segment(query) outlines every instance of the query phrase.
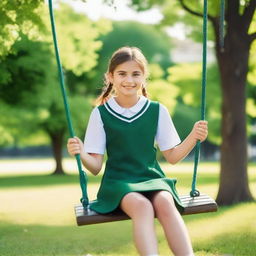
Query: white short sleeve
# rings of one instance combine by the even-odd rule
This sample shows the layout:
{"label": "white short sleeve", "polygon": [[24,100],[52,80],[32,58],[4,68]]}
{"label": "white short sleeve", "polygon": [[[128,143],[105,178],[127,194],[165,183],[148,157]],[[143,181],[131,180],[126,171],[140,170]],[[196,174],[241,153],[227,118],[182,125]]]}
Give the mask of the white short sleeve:
{"label": "white short sleeve", "polygon": [[179,144],[181,141],[174,125],[167,108],[161,104],[160,103],[159,116],[158,122],[157,133],[155,139],[158,146],[161,151],[164,151],[172,148]]}
{"label": "white short sleeve", "polygon": [[84,148],[85,152],[90,153],[104,154],[106,145],[106,136],[105,131],[103,127],[103,123],[98,109],[99,108],[95,107],[92,112],[90,116],[87,128],[85,135],[84,144]]}

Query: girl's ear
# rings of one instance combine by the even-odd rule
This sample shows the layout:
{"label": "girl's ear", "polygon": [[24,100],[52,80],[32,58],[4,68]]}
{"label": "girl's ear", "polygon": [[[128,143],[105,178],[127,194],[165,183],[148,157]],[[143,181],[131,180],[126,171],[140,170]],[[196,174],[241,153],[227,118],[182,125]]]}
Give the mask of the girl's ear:
{"label": "girl's ear", "polygon": [[113,84],[113,74],[110,72],[106,74],[106,77],[108,82]]}

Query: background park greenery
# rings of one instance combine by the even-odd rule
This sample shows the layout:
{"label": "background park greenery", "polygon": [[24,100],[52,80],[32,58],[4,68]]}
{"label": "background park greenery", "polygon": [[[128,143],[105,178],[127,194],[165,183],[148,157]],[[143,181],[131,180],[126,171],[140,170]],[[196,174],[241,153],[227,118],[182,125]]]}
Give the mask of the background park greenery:
{"label": "background park greenery", "polygon": [[[78,184],[76,175],[60,176],[48,176],[49,172],[59,174],[76,168],[63,165],[62,153],[68,133],[59,86],[50,30],[47,6],[42,0],[16,1],[2,0],[0,4],[0,124],[0,148],[1,152],[9,148],[25,148],[29,146],[51,145],[56,165],[46,166],[42,173],[38,172],[40,161],[26,161],[26,167],[33,166],[32,176],[28,169],[22,168],[21,172],[15,172],[16,166],[7,172],[6,160],[0,161],[1,171],[1,200],[4,204],[3,211],[1,205],[1,232],[0,249],[7,255],[65,255],[81,255],[86,252],[95,255],[131,255],[135,252],[130,242],[129,224],[124,221],[119,230],[126,229],[128,233],[109,244],[107,238],[107,229],[117,230],[120,224],[106,224],[89,228],[88,235],[84,230],[73,227],[74,221],[71,213],[74,200],[80,197]],[[114,22],[104,18],[94,22],[84,15],[76,13],[69,5],[60,3],[55,10],[58,38],[75,131],[82,138],[95,97],[99,94],[109,57],[116,48],[125,45],[133,45],[141,48],[149,61],[150,75],[148,86],[151,99],[158,100],[168,107],[182,140],[188,134],[194,122],[200,118],[200,105],[201,63],[174,63],[169,51],[175,48],[172,39],[165,33],[165,25],[184,24],[186,36],[199,43],[202,39],[201,29],[202,23],[202,5],[200,1],[182,1],[152,0],[144,1],[132,0],[128,2],[132,8],[141,11],[157,6],[163,14],[163,20],[158,25],[147,25],[132,21]],[[255,165],[251,164],[247,172],[247,144],[256,145],[255,125],[256,121],[256,53],[255,33],[256,29],[255,1],[226,0],[226,19],[225,54],[221,54],[218,41],[218,29],[219,1],[209,1],[209,41],[215,45],[216,63],[208,64],[207,93],[207,119],[209,123],[209,138],[202,146],[204,159],[211,160],[221,147],[221,164],[209,164],[204,167],[199,185],[214,198],[218,195],[218,202],[223,205],[233,205],[239,202],[251,201],[255,195]],[[255,212],[255,203],[244,204],[221,208],[218,214],[186,217],[198,255],[220,255],[226,253],[237,255],[253,255],[255,236],[255,221],[250,213]],[[170,176],[177,176],[182,180],[181,193],[186,193],[192,168],[189,163],[176,170]],[[89,191],[94,197],[99,178],[90,177]],[[26,240],[14,245],[14,235],[26,236]],[[167,255],[167,248],[161,233],[160,240],[163,255]],[[100,230],[106,234],[106,241],[97,240],[97,234]],[[237,41],[248,43],[247,52],[243,52]],[[227,230],[217,227],[229,222]],[[209,229],[206,238],[199,231]],[[22,165],[22,161],[16,162],[12,159],[7,161]],[[114,1],[105,0],[106,4],[114,5]],[[248,26],[247,33],[238,33]],[[61,232],[63,236],[50,240]],[[227,109],[226,105],[240,108]],[[35,235],[39,235],[40,239],[36,243]],[[208,174],[203,171],[215,169]],[[121,244],[129,246],[123,250]],[[31,251],[30,244],[36,245]],[[248,54],[248,60],[242,58]],[[187,172],[178,172],[184,168]],[[220,187],[218,177],[220,169]],[[241,97],[247,101],[240,102]]]}

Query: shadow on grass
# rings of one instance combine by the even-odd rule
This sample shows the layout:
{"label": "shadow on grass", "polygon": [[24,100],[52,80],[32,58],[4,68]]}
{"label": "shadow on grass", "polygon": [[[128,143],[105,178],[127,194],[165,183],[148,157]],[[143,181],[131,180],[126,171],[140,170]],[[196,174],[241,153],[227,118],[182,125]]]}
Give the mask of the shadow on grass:
{"label": "shadow on grass", "polygon": [[[207,174],[203,173],[204,174],[198,174],[197,177],[197,184],[200,185],[207,185],[216,184],[219,182],[219,178],[217,174],[211,173]],[[176,178],[179,184],[179,185],[186,186],[190,186],[192,181],[193,174],[191,171],[191,174],[187,173],[176,173],[173,175],[168,175],[169,178]]]}
{"label": "shadow on grass", "polygon": [[[30,175],[8,176],[4,176],[0,177],[0,188],[13,187],[30,187],[37,186],[35,187],[42,186],[60,185],[71,184],[79,184],[79,177],[77,174],[55,175],[47,175]],[[186,174],[175,173],[172,175],[167,175],[168,178],[176,178],[179,185],[189,187],[191,183],[192,179],[192,175]],[[218,177],[214,174],[202,174],[198,179],[198,185],[205,184],[203,185],[214,184],[218,184]],[[93,184],[100,183],[101,179],[102,179],[102,175],[92,176],[94,175],[88,175],[88,184]]]}
{"label": "shadow on grass", "polygon": [[242,229],[235,233],[227,233],[219,235],[212,239],[204,242],[196,242],[194,243],[194,247],[195,251],[206,252],[210,252],[215,254],[213,255],[230,256],[255,256],[256,248],[256,234],[251,232],[247,230]]}
{"label": "shadow on grass", "polygon": [[[71,174],[73,175],[33,175],[11,176],[6,176],[0,177],[0,188],[21,187],[33,187],[57,185],[74,184],[78,184],[79,186],[79,175],[75,175]],[[101,175],[97,176],[89,176],[88,178],[88,182],[93,184],[98,183],[99,183],[102,177]]]}
{"label": "shadow on grass", "polygon": [[234,205],[230,206],[218,206],[218,210],[215,212],[203,213],[188,215],[183,216],[184,220],[188,223],[194,222],[202,220],[206,218],[214,220],[214,219],[224,215],[225,214],[226,214],[233,211],[235,212],[242,208],[243,208],[247,205],[254,205],[256,201],[254,200],[255,201],[244,202],[238,203]]}
{"label": "shadow on grass", "polygon": [[[109,255],[113,256],[124,255],[130,256],[137,255],[133,246],[130,221],[117,222],[104,224],[91,225],[82,227],[70,226],[53,226],[31,225],[19,225],[11,223],[0,223],[0,246],[1,256],[12,256],[16,255],[23,256],[48,256],[52,255],[59,256],[80,256],[90,254],[94,256],[105,255]],[[207,239],[199,240],[194,242],[193,246],[197,255],[232,255],[251,256],[255,255],[256,247],[256,233],[245,228],[241,228],[236,231],[228,231],[229,227],[227,225],[227,231]],[[213,214],[213,218],[212,222],[214,222],[214,218],[230,211],[234,211],[246,205],[241,204],[230,207],[222,207],[219,212]],[[194,220],[200,221],[201,219],[206,218],[206,214],[193,215]],[[160,239],[165,239],[163,235]],[[216,225],[216,229],[220,228]],[[204,235],[202,231],[202,239]]]}
{"label": "shadow on grass", "polygon": [[[220,206],[218,212],[205,214],[194,215],[186,216],[185,219],[187,223],[195,222],[199,230],[202,229],[200,222],[204,228],[212,229],[214,234],[207,238],[202,230],[202,235],[198,242],[196,239],[193,244],[194,248],[197,253],[196,255],[209,255],[228,256],[255,256],[256,248],[256,237],[255,220],[250,216],[254,216],[255,208],[256,206],[254,202],[250,202],[246,203],[241,203],[231,206]],[[247,214],[249,210],[251,214]],[[204,220],[208,223],[203,222]]]}
{"label": "shadow on grass", "polygon": [[238,204],[231,206],[218,206],[218,208],[216,212],[203,213],[188,215],[184,215],[183,217],[184,219],[187,223],[197,221],[202,220],[206,218],[208,218],[213,219],[218,217],[224,214],[225,213],[229,213],[227,212],[232,211],[236,209],[236,208],[240,208],[240,207],[245,204],[244,203]]}
{"label": "shadow on grass", "polygon": [[[49,186],[53,185],[78,184],[79,186],[79,176],[76,174],[54,175],[48,175],[42,174],[44,175],[30,175],[8,176],[4,176],[0,177],[0,188],[20,187]],[[197,185],[211,185],[218,184],[219,178],[217,174],[209,173],[203,173],[198,175]],[[171,175],[167,175],[168,178],[176,178],[178,182],[176,185],[184,187],[190,187],[192,179],[192,174],[184,173],[174,173]],[[95,184],[100,182],[102,178],[102,174],[96,176],[88,175],[88,184]],[[256,176],[250,179],[250,182],[256,182]]]}
{"label": "shadow on grass", "polygon": [[69,255],[78,256],[90,254],[95,255],[119,255],[123,254],[130,255],[137,255],[135,254],[126,254],[127,251],[133,251],[131,232],[131,226],[129,222],[122,222],[122,224],[118,223],[110,223],[83,227],[69,226],[52,226],[28,225],[0,224],[0,246],[1,256],[10,256],[14,255],[25,256],[37,256],[48,255],[63,256]]}

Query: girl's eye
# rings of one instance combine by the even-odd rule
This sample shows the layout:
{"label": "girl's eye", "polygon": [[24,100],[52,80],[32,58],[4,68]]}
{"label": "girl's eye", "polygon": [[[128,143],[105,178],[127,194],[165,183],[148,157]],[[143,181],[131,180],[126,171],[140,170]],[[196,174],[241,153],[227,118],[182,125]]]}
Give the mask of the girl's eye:
{"label": "girl's eye", "polygon": [[[138,73],[133,73],[132,76],[134,77],[138,77],[142,74]],[[120,73],[122,72],[118,73],[118,75],[123,77],[127,75],[127,73]]]}

